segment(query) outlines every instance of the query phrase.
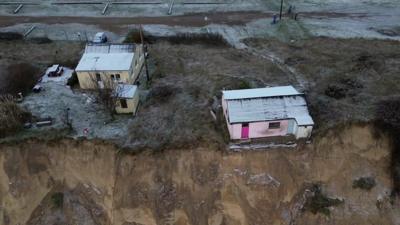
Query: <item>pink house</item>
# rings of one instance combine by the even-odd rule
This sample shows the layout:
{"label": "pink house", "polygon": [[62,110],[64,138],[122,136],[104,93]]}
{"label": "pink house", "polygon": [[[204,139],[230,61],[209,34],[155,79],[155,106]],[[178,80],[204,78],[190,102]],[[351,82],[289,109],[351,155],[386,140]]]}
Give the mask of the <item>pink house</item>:
{"label": "pink house", "polygon": [[309,114],[306,102],[303,94],[299,92],[291,86],[282,86],[278,87],[261,88],[223,91],[222,102],[223,111],[225,116],[231,140],[262,138],[276,136],[283,136],[292,135],[297,139],[310,137],[314,122]]}

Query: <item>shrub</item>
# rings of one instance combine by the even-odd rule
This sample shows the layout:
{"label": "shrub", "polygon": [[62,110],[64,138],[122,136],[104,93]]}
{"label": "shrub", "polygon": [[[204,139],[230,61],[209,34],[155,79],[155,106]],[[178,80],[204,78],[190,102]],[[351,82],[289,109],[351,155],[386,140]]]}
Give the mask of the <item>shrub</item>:
{"label": "shrub", "polygon": [[37,78],[39,74],[39,69],[30,64],[26,63],[19,63],[10,65],[7,69],[6,75],[3,80],[5,82],[3,86],[4,88],[0,94],[6,94],[6,93],[10,94],[15,95],[20,92],[25,94],[30,91],[37,82]]}
{"label": "shrub", "polygon": [[122,42],[124,43],[141,43],[141,39],[140,32],[138,29],[133,30],[129,31],[129,32],[125,38],[126,39]]}
{"label": "shrub", "polygon": [[21,129],[23,128],[23,124],[28,120],[30,119],[31,115],[30,113],[22,109],[15,103],[11,97],[7,96],[0,96],[0,137],[4,137],[15,133]]}
{"label": "shrub", "polygon": [[153,87],[149,94],[149,98],[150,97],[152,101],[160,102],[164,102],[168,101],[170,97],[174,95],[177,91],[176,88],[170,85],[164,85],[160,86]]}
{"label": "shrub", "polygon": [[325,91],[325,95],[326,95],[333,98],[338,99],[344,98],[346,95],[347,90],[345,88],[335,84],[329,84]]}
{"label": "shrub", "polygon": [[147,42],[151,42],[153,43],[157,41],[167,41],[172,44],[188,44],[186,45],[195,44],[201,44],[216,47],[216,46],[225,47],[230,47],[230,45],[226,39],[220,34],[216,33],[181,33],[174,35],[165,37],[155,36],[146,36],[146,40]]}
{"label": "shrub", "polygon": [[392,142],[391,157],[391,163],[390,167],[393,183],[393,196],[400,194],[400,139],[398,138],[400,135],[400,98],[398,97],[378,102],[376,110],[376,119],[375,124],[378,132],[384,133],[388,135]]}
{"label": "shrub", "polygon": [[173,44],[203,44],[213,46],[229,46],[228,42],[225,39],[221,34],[215,33],[182,33],[174,36],[170,36],[166,38],[166,40]]}
{"label": "shrub", "polygon": [[244,80],[240,80],[238,84],[236,89],[250,89],[251,87],[250,83],[248,81]]}
{"label": "shrub", "polygon": [[372,189],[376,184],[375,179],[371,177],[362,177],[353,181],[353,188],[359,188],[364,190],[368,190],[368,191]]}
{"label": "shrub", "polygon": [[9,41],[14,40],[19,40],[23,39],[23,35],[19,33],[13,32],[0,32],[0,40],[5,40]]}
{"label": "shrub", "polygon": [[68,86],[73,87],[78,84],[79,84],[79,79],[78,81],[77,73],[75,71],[71,74],[73,75],[68,79],[67,84]]}
{"label": "shrub", "polygon": [[[79,62],[79,58],[72,58],[74,59],[69,58],[68,59],[59,61],[57,62],[52,63],[52,65],[55,64],[61,64],[59,65],[74,69],[75,68],[76,68]],[[51,66],[50,64],[49,66]]]}
{"label": "shrub", "polygon": [[376,117],[378,121],[382,123],[382,125],[386,126],[393,129],[400,130],[400,98],[395,98],[391,99],[385,100],[378,103],[377,108]]}
{"label": "shrub", "polygon": [[30,38],[29,41],[35,44],[45,44],[52,43],[52,40],[47,37],[33,37],[35,38]]}
{"label": "shrub", "polygon": [[343,201],[339,199],[330,198],[323,194],[319,185],[314,185],[313,189],[314,195],[308,198],[305,204],[304,208],[314,214],[321,213],[328,216],[330,215],[330,212],[329,207],[336,206],[343,203]]}
{"label": "shrub", "polygon": [[61,208],[63,206],[63,202],[64,194],[60,192],[55,192],[57,193],[52,194],[51,198],[52,204],[53,202],[54,207],[59,208]]}

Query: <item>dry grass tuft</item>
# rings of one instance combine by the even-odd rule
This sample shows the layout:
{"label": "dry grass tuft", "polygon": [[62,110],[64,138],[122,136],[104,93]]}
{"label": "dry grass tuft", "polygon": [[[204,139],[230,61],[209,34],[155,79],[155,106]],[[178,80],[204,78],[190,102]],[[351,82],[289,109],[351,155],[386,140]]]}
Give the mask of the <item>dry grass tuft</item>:
{"label": "dry grass tuft", "polygon": [[31,115],[30,113],[22,109],[15,103],[13,98],[8,95],[2,95],[4,96],[0,96],[0,137],[4,137],[15,133],[24,127],[23,126],[24,122],[25,122],[30,119]]}

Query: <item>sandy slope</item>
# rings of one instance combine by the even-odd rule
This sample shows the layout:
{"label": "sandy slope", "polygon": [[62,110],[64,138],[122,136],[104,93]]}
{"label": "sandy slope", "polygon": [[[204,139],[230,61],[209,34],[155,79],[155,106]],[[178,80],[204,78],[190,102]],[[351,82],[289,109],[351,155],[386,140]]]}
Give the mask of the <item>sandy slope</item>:
{"label": "sandy slope", "polygon": [[[389,148],[386,138],[375,139],[369,126],[354,125],[350,127],[328,132],[324,137],[315,139],[312,144],[293,150],[274,150],[259,152],[245,152],[232,154],[213,149],[195,149],[183,151],[169,151],[162,153],[142,153],[135,155],[120,154],[113,146],[99,142],[63,140],[46,143],[34,141],[1,146],[0,159],[0,195],[2,224],[194,224],[289,224],[293,221],[297,224],[399,224],[398,209],[391,207],[388,201],[391,183],[387,169]],[[344,198],[345,204],[331,209],[331,216],[315,215],[301,210],[304,194],[308,183],[322,182],[323,191],[329,196]],[[378,185],[369,192],[351,188],[353,180],[362,176],[375,176]],[[52,202],[51,195],[56,191],[64,193],[64,204],[62,209],[56,208]]]}

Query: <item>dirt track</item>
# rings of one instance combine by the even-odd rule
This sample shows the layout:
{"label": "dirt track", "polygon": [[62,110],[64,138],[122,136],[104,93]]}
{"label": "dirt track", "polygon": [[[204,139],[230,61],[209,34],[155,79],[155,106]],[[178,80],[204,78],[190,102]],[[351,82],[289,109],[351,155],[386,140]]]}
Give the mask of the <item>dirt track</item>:
{"label": "dirt track", "polygon": [[[175,16],[145,17],[134,17],[130,18],[126,17],[77,17],[51,16],[43,17],[21,16],[0,16],[0,26],[10,26],[23,23],[33,23],[56,24],[67,24],[76,23],[90,25],[99,25],[104,28],[112,29],[126,25],[141,24],[145,25],[150,24],[156,24],[172,26],[200,27],[212,24],[239,25],[244,25],[254,20],[265,18],[272,18],[274,12],[259,12],[255,11],[249,12],[226,12],[204,13],[200,13]],[[306,13],[301,13],[299,17],[306,18],[312,18],[316,19],[321,18],[343,18],[347,17],[351,18],[358,17],[365,17],[368,15],[361,13],[350,14],[348,13],[326,12],[308,12]]]}
{"label": "dirt track", "polygon": [[98,24],[110,27],[134,24],[159,24],[173,26],[182,26],[199,27],[211,24],[243,25],[251,21],[256,19],[272,17],[272,13],[258,12],[226,12],[224,13],[207,13],[191,14],[179,16],[145,17],[125,18],[117,17],[52,17],[54,16],[49,17],[11,16],[0,16],[0,26],[9,26],[22,23],[35,23],[58,24],[78,23],[83,24]]}

